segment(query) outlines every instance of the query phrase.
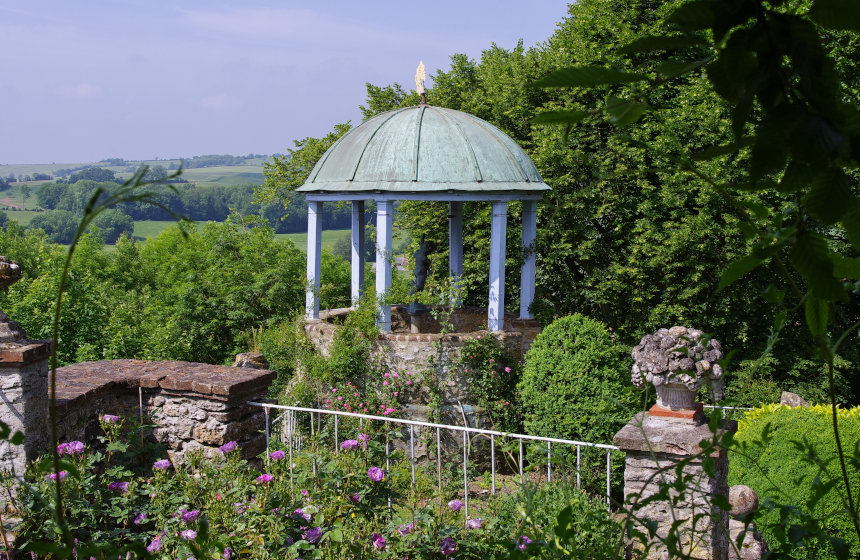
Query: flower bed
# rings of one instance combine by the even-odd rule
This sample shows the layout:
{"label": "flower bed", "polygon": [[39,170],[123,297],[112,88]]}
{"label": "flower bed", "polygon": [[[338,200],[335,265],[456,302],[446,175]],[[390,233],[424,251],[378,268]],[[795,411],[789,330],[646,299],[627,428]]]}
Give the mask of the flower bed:
{"label": "flower bed", "polygon": [[[605,506],[564,485],[545,485],[539,490],[527,486],[517,493],[487,500],[477,507],[471,503],[468,519],[460,499],[434,492],[433,485],[415,485],[426,492],[414,491],[408,477],[399,476],[394,465],[387,471],[384,455],[386,433],[366,423],[364,431],[344,425],[343,439],[337,451],[311,444],[301,453],[294,451],[291,477],[288,450],[270,450],[262,473],[250,468],[234,442],[224,444],[217,458],[192,457],[187,465],[176,468],[160,455],[157,447],[134,445],[138,429],[122,420],[102,419],[104,450],[99,451],[74,441],[61,445],[62,471],[55,477],[50,459],[31,465],[27,478],[33,483],[21,493],[18,505],[24,520],[18,528],[18,546],[50,558],[62,548],[59,529],[50,512],[58,477],[63,498],[63,513],[79,557],[116,557],[117,552],[133,550],[142,557],[171,558],[441,558],[503,558],[541,553],[541,557],[563,556],[555,549],[562,535],[588,558],[611,557],[621,532],[606,514]],[[556,516],[563,509],[568,516]]]}

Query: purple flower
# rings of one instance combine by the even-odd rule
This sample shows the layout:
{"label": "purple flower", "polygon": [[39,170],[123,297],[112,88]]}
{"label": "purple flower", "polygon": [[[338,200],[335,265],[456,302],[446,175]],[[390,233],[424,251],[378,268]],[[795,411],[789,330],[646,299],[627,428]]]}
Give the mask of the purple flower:
{"label": "purple flower", "polygon": [[322,535],[322,529],[319,527],[316,527],[309,529],[303,534],[303,538],[312,544],[318,542]]}
{"label": "purple flower", "polygon": [[532,540],[523,534],[518,541],[517,547],[521,550],[526,550],[527,546],[528,545],[532,543]]}
{"label": "purple flower", "polygon": [[480,518],[474,518],[476,519],[472,519],[468,520],[466,524],[469,529],[479,529],[481,528],[483,524],[483,520]]}
{"label": "purple flower", "polygon": [[311,520],[311,515],[304,512],[302,508],[295,509],[291,516],[294,518],[298,519],[302,519],[303,518],[306,522],[310,522]]}
{"label": "purple flower", "polygon": [[109,424],[114,424],[118,423],[120,419],[117,415],[106,414],[102,416],[102,421]]}
{"label": "purple flower", "polygon": [[126,493],[128,489],[128,482],[120,481],[111,482],[108,486],[108,490],[115,491],[121,493]]}
{"label": "purple flower", "polygon": [[229,441],[219,447],[219,451],[223,454],[227,454],[237,449],[238,445],[236,441]]}
{"label": "purple flower", "polygon": [[457,499],[455,499],[448,502],[448,506],[451,510],[456,512],[461,510],[463,506],[463,502]]}
{"label": "purple flower", "polygon": [[351,439],[347,439],[349,440],[344,440],[341,444],[341,449],[349,451],[358,448],[359,444],[358,440]]}
{"label": "purple flower", "polygon": [[262,484],[266,484],[273,481],[274,479],[273,475],[267,474],[261,474],[256,480],[257,482]]}
{"label": "purple flower", "polygon": [[402,535],[406,535],[410,533],[414,530],[414,522],[411,522],[407,524],[400,525],[397,530]]}
{"label": "purple flower", "polygon": [[188,540],[193,540],[197,537],[197,532],[193,530],[189,529],[188,530],[182,531],[181,534],[182,537]]}
{"label": "purple flower", "polygon": [[200,514],[200,510],[192,510],[190,511],[183,511],[181,514],[181,520],[186,523],[192,522],[198,518]]}
{"label": "purple flower", "polygon": [[84,449],[84,444],[78,440],[59,444],[57,448],[58,454],[62,454],[75,455],[83,453]]}
{"label": "purple flower", "polygon": [[232,555],[232,551],[229,547],[225,547],[223,555],[224,560],[230,560],[230,559]]}
{"label": "purple flower", "polygon": [[285,458],[285,452],[282,450],[278,450],[269,454],[269,457],[273,460],[281,460]]}
{"label": "purple flower", "polygon": [[451,538],[447,537],[440,542],[440,547],[441,551],[444,556],[450,556],[456,552],[456,545],[455,541]]}
{"label": "purple flower", "polygon": [[304,489],[302,489],[301,492],[302,496],[307,497],[309,495],[308,490]]}
{"label": "purple flower", "polygon": [[290,537],[288,535],[285,539],[285,543],[288,545],[290,545],[294,544],[294,540]]}
{"label": "purple flower", "polygon": [[135,517],[134,521],[133,521],[135,525],[138,525],[143,522],[147,519],[148,515],[146,512],[141,512]]}
{"label": "purple flower", "polygon": [[62,480],[66,479],[68,475],[68,471],[61,471],[58,473],[51,473],[46,475],[45,477],[46,479],[54,481],[58,479]]}
{"label": "purple flower", "polygon": [[147,551],[152,552],[154,552],[160,550],[162,545],[160,538],[157,535],[153,540],[147,547]]}
{"label": "purple flower", "polygon": [[367,446],[367,444],[370,440],[371,439],[369,435],[365,433],[360,433],[358,437],[358,441],[361,442],[362,449],[366,450]]}
{"label": "purple flower", "polygon": [[385,475],[384,471],[378,467],[373,466],[367,472],[368,475],[373,481],[378,482],[384,479]]}
{"label": "purple flower", "polygon": [[353,494],[353,495],[348,498],[353,502],[356,503],[360,502],[361,498],[360,494],[356,493]]}
{"label": "purple flower", "polygon": [[169,459],[163,459],[156,461],[153,465],[153,469],[158,470],[164,470],[168,469],[171,465],[171,463]]}
{"label": "purple flower", "polygon": [[374,547],[381,550],[385,548],[386,544],[386,540],[382,535],[378,533],[374,533],[371,537],[371,541]]}

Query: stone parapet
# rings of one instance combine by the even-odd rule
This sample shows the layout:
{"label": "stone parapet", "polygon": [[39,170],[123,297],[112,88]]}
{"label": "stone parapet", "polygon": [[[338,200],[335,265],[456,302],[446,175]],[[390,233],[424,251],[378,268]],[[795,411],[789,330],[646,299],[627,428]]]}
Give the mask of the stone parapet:
{"label": "stone parapet", "polygon": [[57,414],[60,439],[91,441],[101,433],[97,420],[104,413],[136,418],[142,413],[148,414],[149,420],[156,425],[152,435],[160,442],[166,444],[172,461],[183,462],[188,452],[197,451],[213,456],[220,445],[235,440],[246,457],[253,457],[264,449],[264,412],[258,407],[249,406],[247,401],[263,399],[276,374],[269,370],[231,367],[197,363],[169,361],[114,360],[76,364],[57,369]]}
{"label": "stone parapet", "polygon": [[[624,479],[625,506],[631,509],[643,532],[647,534],[645,523],[656,522],[656,537],[651,542],[646,559],[670,558],[664,543],[672,530],[679,539],[678,546],[692,558],[722,560],[728,559],[728,513],[714,504],[711,497],[717,495],[728,496],[727,476],[728,462],[726,449],[717,449],[708,456],[702,453],[700,441],[713,439],[708,425],[679,419],[655,417],[643,412],[637,415],[615,435],[614,442],[626,455]],[[641,501],[659,494],[661,487],[675,482],[681,465],[681,476],[685,478],[684,494],[681,498],[676,491],[670,490],[670,499],[653,501],[641,506]],[[712,460],[714,464],[713,476],[709,476],[704,467],[704,460]],[[736,429],[736,423],[729,421],[722,426],[723,431]]]}
{"label": "stone parapet", "polygon": [[11,445],[9,441],[0,441],[0,467],[21,476],[28,461],[34,460],[47,443],[48,425],[48,358],[50,354],[50,341],[30,341],[23,339],[18,342],[8,342],[0,343],[0,396],[5,406],[0,407],[0,419],[9,426],[12,433],[21,432],[25,437],[23,445]]}

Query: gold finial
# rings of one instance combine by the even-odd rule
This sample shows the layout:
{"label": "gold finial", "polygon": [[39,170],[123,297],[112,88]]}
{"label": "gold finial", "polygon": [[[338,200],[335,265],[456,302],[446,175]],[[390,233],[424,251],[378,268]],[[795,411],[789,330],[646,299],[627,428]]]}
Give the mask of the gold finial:
{"label": "gold finial", "polygon": [[426,105],[425,88],[426,73],[424,64],[421,60],[417,69],[415,77],[416,90],[421,96],[421,103]]}

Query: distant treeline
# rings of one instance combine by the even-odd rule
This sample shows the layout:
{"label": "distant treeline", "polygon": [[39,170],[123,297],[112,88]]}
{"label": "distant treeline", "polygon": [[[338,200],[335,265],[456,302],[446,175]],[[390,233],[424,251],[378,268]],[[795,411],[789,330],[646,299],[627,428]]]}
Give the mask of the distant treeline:
{"label": "distant treeline", "polygon": [[[243,216],[258,215],[264,218],[277,233],[291,233],[305,231],[307,227],[307,208],[301,195],[293,195],[286,207],[280,202],[261,205],[255,202],[253,184],[230,186],[198,186],[187,182],[173,185],[157,184],[151,187],[158,195],[158,204],[139,202],[123,204],[117,207],[118,212],[130,219],[123,222],[118,215],[113,221],[117,226],[102,232],[105,243],[113,243],[128,227],[128,223],[137,220],[172,220],[176,214],[195,221],[225,221],[233,210]],[[96,189],[101,188],[108,194],[119,186],[111,170],[94,168],[80,171],[65,179],[39,185],[34,192],[37,204],[46,211],[35,218],[30,227],[43,229],[55,243],[68,243],[74,231],[70,224],[77,221]],[[323,206],[323,221],[326,228],[341,229],[350,227],[351,213],[350,207],[339,207],[333,204]],[[150,170],[147,180],[162,180],[168,175],[163,168],[157,167]]]}

